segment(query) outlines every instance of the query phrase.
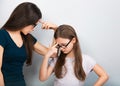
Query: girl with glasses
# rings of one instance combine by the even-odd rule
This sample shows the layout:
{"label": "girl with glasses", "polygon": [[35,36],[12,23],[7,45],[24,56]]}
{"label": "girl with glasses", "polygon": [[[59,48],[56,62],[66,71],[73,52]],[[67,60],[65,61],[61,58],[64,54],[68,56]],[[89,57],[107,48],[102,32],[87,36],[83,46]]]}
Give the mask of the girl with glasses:
{"label": "girl with glasses", "polygon": [[[57,29],[54,34],[54,39],[55,37],[56,44],[52,47],[50,49],[44,57],[42,63],[40,70],[40,75],[39,77],[41,81],[43,81],[47,80],[49,76],[53,73],[55,74],[54,86],[83,86],[86,78],[90,72],[94,71],[97,74],[98,78],[94,84],[94,86],[101,86],[108,80],[108,76],[104,69],[98,64],[96,63],[94,59],[87,55],[82,54],[79,43],[78,38],[74,29],[74,28],[68,25],[60,25]],[[53,56],[57,56],[57,57],[51,60],[48,59]],[[61,55],[57,55],[58,51],[62,52],[59,54]]]}

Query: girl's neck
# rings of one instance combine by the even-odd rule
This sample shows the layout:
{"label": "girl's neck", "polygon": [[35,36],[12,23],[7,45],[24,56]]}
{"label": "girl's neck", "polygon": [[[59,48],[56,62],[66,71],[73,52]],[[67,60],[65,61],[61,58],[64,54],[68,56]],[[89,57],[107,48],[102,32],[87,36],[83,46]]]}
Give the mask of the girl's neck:
{"label": "girl's neck", "polygon": [[74,58],[75,56],[73,51],[72,51],[66,56],[69,58]]}

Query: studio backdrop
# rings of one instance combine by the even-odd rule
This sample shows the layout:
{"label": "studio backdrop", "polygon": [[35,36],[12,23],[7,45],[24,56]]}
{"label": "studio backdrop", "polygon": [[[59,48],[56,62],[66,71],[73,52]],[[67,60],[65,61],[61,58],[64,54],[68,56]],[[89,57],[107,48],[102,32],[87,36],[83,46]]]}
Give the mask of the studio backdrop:
{"label": "studio backdrop", "polygon": [[[65,24],[69,24],[74,27],[78,35],[81,47],[83,53],[92,56],[96,61],[99,64],[106,70],[109,75],[109,79],[107,83],[103,86],[120,86],[120,80],[119,82],[120,72],[120,67],[118,67],[120,64],[120,0],[0,0],[0,27],[2,27],[5,23],[9,17],[15,7],[19,4],[27,1],[35,3],[40,9],[42,12],[43,16],[42,20],[52,22],[58,25]],[[24,64],[24,68],[23,72],[25,76],[25,80],[27,84],[27,86],[53,86],[54,76],[53,74],[47,81],[43,82],[39,81],[39,71],[42,60],[42,56],[34,52],[33,57],[33,61],[31,66],[27,67]],[[39,42],[48,47],[51,45],[53,37],[53,31],[51,30],[42,30],[41,28],[41,24],[39,24],[32,33],[37,39]],[[85,86],[93,86],[93,84],[97,79],[98,78],[95,74],[91,72],[86,81]]]}

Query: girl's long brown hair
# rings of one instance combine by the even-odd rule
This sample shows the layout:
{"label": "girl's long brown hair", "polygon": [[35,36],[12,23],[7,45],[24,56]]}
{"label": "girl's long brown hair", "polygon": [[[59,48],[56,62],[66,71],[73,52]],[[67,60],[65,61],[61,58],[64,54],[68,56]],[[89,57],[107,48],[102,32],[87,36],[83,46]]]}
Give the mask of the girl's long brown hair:
{"label": "girl's long brown hair", "polygon": [[[29,25],[34,25],[36,24],[38,20],[42,18],[42,14],[40,10],[35,4],[29,2],[25,2],[20,4],[14,9],[14,10],[11,15],[7,22],[5,24],[2,28],[2,29],[6,29],[12,31],[16,31],[20,30]],[[30,34],[24,35],[22,32],[21,34],[22,38],[25,46],[26,47],[27,55],[28,55],[27,58],[27,62],[26,60],[27,65],[33,64],[32,63],[32,53],[34,41],[33,36]]]}
{"label": "girl's long brown hair", "polygon": [[[60,25],[57,29],[54,35],[54,38],[57,39],[58,37],[70,39],[70,40],[74,38],[76,39],[76,43],[74,45],[73,49],[75,57],[74,70],[75,75],[79,80],[84,81],[86,77],[86,75],[83,68],[82,63],[82,55],[79,43],[78,38],[74,29],[74,28],[69,25]],[[61,73],[63,72],[62,71],[64,67],[66,54],[65,54],[62,52],[58,58],[57,63],[56,61],[55,69],[54,69],[56,77],[59,78],[61,78],[65,75]],[[65,74],[67,71],[68,70],[65,70]]]}

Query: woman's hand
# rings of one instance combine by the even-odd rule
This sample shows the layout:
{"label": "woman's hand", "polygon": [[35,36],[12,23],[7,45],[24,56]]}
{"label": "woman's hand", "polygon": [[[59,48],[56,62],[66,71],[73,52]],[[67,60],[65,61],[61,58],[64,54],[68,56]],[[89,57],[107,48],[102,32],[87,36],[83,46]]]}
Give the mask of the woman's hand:
{"label": "woman's hand", "polygon": [[39,22],[42,24],[42,29],[53,29],[55,31],[56,30],[58,26],[55,24],[48,22],[44,22],[40,20]]}

